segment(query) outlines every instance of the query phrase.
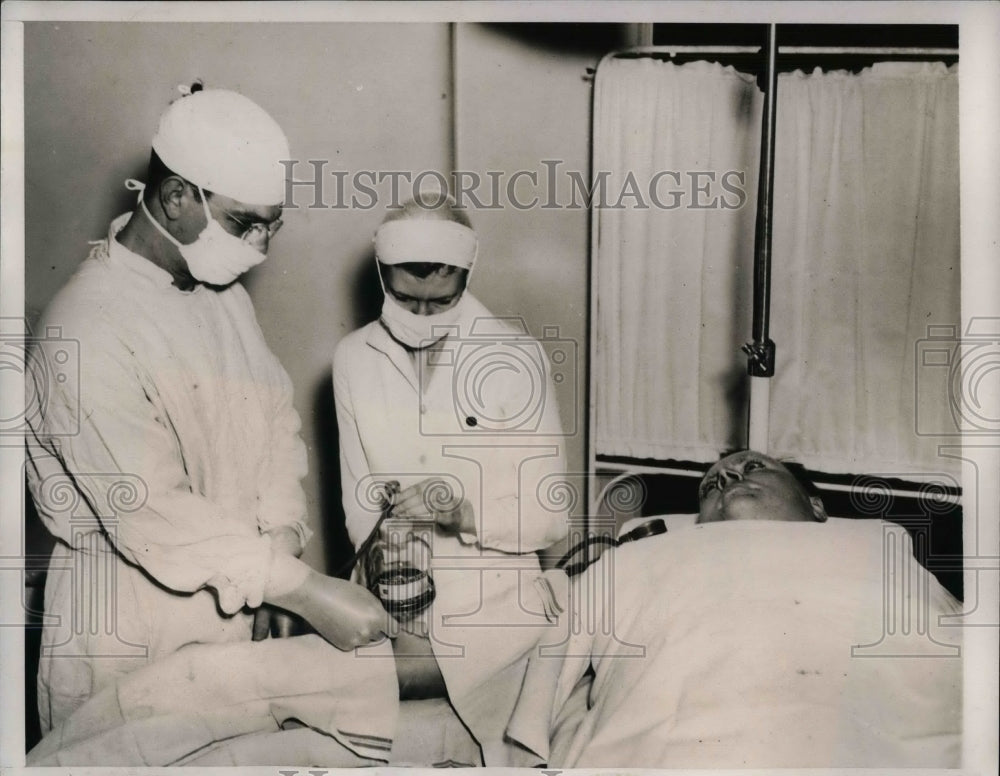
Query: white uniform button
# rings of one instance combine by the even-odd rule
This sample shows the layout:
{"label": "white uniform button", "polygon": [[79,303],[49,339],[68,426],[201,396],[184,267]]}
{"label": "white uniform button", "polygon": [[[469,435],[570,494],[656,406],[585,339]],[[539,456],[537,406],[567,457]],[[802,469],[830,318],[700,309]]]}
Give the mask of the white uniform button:
{"label": "white uniform button", "polygon": [[419,410],[421,415],[422,414],[426,414],[427,410],[427,408],[425,404],[421,404]]}

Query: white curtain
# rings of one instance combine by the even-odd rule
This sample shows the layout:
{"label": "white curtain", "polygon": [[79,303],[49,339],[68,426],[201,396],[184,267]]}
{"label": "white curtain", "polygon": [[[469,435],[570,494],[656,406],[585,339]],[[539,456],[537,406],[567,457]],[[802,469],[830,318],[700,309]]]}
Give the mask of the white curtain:
{"label": "white curtain", "polygon": [[[917,434],[917,398],[924,430],[950,426],[947,397],[920,395],[917,347],[931,325],[959,323],[958,150],[957,68],[935,63],[884,63],[854,75],[843,72],[781,74],[778,85],[773,250],[771,337],[777,342],[777,371],[771,388],[770,452],[824,471],[915,474],[953,469],[937,452],[938,439]],[[746,360],[738,347],[750,338],[753,244],[762,97],[753,79],[718,65],[700,62],[681,66],[648,59],[609,59],[599,68],[595,100],[595,173],[610,170],[611,204],[631,173],[641,187],[663,169],[681,173],[682,206],[670,210],[624,197],[622,205],[595,209],[595,443],[598,454],[661,459],[714,460],[721,451],[746,444]],[[720,180],[727,171],[742,171],[745,200],[739,209],[726,209],[735,198]],[[694,192],[692,171],[703,188],[714,173],[707,192]],[[666,192],[677,179],[669,176],[659,188],[666,205]]]}
{"label": "white curtain", "polygon": [[[721,188],[721,174],[730,170],[744,173],[743,190],[756,190],[761,97],[751,77],[702,61],[680,67],[648,58],[605,60],[598,72],[595,96],[594,175],[608,172],[608,207],[595,210],[596,363],[595,368],[596,446],[599,453],[647,458],[714,459],[720,447],[737,446],[743,424],[730,409],[742,403],[745,369],[734,355],[750,326],[750,297],[747,288],[753,246],[754,196],[740,207],[721,207],[724,193],[727,204],[738,205],[740,200]],[[616,201],[632,173],[644,198],[645,208],[629,198]],[[648,189],[661,170],[677,174],[662,176],[653,193]],[[718,196],[720,207],[692,208],[710,202]],[[674,208],[658,207],[648,194],[655,193],[660,203]],[[692,198],[692,187],[709,191]],[[715,172],[715,185],[705,176]]]}

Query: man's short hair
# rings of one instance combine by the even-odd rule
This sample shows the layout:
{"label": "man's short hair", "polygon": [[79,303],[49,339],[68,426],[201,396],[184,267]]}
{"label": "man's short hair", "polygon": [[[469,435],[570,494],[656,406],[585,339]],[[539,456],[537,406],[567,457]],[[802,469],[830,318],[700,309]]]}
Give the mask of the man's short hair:
{"label": "man's short hair", "polygon": [[[155,151],[151,151],[147,172],[143,196],[147,204],[151,204],[158,195],[160,186],[168,177],[178,177],[190,184],[196,201],[201,201],[198,187],[166,166]],[[204,190],[206,197],[211,198],[212,192]]]}

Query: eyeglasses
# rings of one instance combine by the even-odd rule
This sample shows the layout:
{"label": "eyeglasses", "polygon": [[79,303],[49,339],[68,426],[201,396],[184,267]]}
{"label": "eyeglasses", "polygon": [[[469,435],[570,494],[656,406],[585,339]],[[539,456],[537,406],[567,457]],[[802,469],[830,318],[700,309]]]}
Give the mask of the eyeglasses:
{"label": "eyeglasses", "polygon": [[[214,203],[218,209],[233,226],[240,231],[239,237],[245,240],[254,241],[271,240],[283,225],[282,219],[278,218],[270,222],[256,221],[249,221],[219,206],[219,203]],[[205,197],[209,192],[203,190],[199,187],[199,196]]]}
{"label": "eyeglasses", "polygon": [[249,223],[235,216],[228,212],[223,211],[227,217],[241,230],[241,238],[247,240],[256,241],[273,238],[283,225],[283,221],[279,218],[269,222],[255,222]]}
{"label": "eyeglasses", "polygon": [[219,209],[226,219],[239,231],[241,239],[256,242],[272,239],[283,225],[282,219],[278,218],[270,222],[256,221],[249,221],[221,207]]}

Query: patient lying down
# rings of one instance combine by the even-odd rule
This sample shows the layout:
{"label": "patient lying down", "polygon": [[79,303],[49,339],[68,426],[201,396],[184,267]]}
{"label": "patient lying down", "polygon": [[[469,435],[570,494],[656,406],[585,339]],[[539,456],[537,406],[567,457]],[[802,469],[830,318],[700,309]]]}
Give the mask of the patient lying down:
{"label": "patient lying down", "polygon": [[[959,604],[915,561],[905,530],[878,520],[828,519],[822,504],[782,463],[756,452],[741,452],[717,462],[702,480],[697,524],[621,545],[573,581],[568,601],[571,627],[534,656],[525,687],[536,699],[515,711],[508,733],[537,752],[552,767],[750,768],[754,767],[956,767],[960,746],[961,671],[957,630],[940,617],[960,612]],[[547,741],[540,741],[533,724],[541,698],[552,692]],[[892,616],[926,624],[902,629]]]}

